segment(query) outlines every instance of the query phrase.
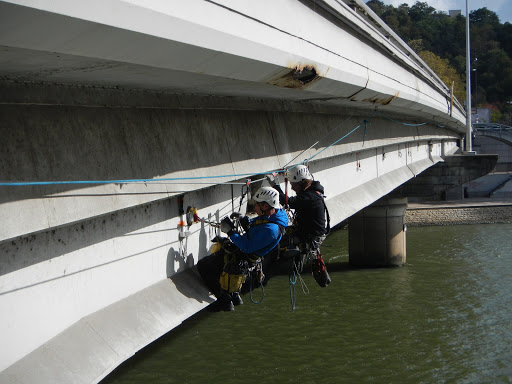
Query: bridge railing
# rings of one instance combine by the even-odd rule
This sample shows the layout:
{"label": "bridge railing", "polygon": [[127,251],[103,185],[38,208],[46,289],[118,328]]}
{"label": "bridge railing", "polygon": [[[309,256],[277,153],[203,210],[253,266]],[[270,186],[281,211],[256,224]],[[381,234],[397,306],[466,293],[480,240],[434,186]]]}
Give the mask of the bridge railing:
{"label": "bridge railing", "polygon": [[501,124],[493,123],[477,123],[472,125],[475,130],[480,131],[512,131],[512,127]]}

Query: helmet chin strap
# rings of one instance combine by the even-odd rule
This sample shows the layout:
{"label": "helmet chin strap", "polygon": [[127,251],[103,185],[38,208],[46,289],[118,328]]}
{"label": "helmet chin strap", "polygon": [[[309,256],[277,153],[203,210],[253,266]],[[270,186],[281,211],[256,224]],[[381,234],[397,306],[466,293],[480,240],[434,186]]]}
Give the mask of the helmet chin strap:
{"label": "helmet chin strap", "polygon": [[271,216],[266,213],[270,211],[275,208],[271,206],[267,203],[266,204],[270,207],[266,210],[263,210],[262,206],[262,202],[258,202],[259,205],[262,213],[266,216]]}

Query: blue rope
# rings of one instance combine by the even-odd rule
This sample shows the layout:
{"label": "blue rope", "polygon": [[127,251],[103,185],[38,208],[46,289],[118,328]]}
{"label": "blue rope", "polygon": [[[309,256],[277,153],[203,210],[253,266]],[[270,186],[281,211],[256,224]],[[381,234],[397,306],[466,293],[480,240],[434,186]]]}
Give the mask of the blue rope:
{"label": "blue rope", "polygon": [[361,125],[359,125],[351,131],[336,141],[325,148],[309,158],[304,161],[309,161],[323,152],[332,146],[336,144],[347,137],[358,129],[359,129]]}
{"label": "blue rope", "polygon": [[[383,117],[391,121],[401,124],[405,126],[420,126],[428,124],[428,122],[419,123],[415,124],[407,123],[400,122],[391,118],[390,117],[383,114],[379,111],[375,111],[377,112]],[[445,128],[445,126],[435,122],[431,123],[441,128]]]}
{"label": "blue rope", "polygon": [[427,123],[427,122],[415,124],[407,123],[400,122],[391,118],[390,117],[383,114],[379,111],[375,111],[378,113],[383,117],[391,121],[401,124],[405,126],[414,126],[412,127],[426,125]]}
{"label": "blue rope", "polygon": [[18,186],[41,185],[54,185],[77,184],[121,184],[144,183],[150,183],[166,181],[189,180],[210,179],[232,177],[252,176],[265,175],[271,172],[283,172],[278,170],[261,173],[252,174],[248,173],[242,174],[220,175],[207,176],[187,177],[167,178],[145,179],[108,180],[100,180],[78,181],[49,181],[27,182],[0,182],[0,186]]}

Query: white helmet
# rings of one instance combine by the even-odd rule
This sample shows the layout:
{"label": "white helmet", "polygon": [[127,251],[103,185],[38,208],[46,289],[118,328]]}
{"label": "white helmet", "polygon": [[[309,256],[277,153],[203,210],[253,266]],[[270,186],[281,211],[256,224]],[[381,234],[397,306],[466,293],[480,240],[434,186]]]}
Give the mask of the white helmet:
{"label": "white helmet", "polygon": [[270,206],[274,208],[279,208],[279,192],[273,188],[269,187],[261,187],[255,194],[253,200],[257,202],[264,202],[266,203]]}
{"label": "white helmet", "polygon": [[290,169],[286,172],[287,179],[291,182],[299,182],[306,179],[308,180],[312,180],[313,178],[307,166],[303,165],[299,165],[295,167]]}

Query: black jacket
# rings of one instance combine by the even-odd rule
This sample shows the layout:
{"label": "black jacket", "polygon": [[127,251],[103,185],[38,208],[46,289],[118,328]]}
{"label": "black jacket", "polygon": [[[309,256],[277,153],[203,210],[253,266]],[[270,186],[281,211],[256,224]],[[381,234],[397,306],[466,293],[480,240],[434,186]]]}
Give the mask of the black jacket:
{"label": "black jacket", "polygon": [[[328,232],[326,225],[326,209],[323,196],[324,190],[323,186],[317,181],[313,181],[312,185],[307,190],[299,192],[296,196],[288,197],[288,205],[295,210],[296,216],[296,224],[299,235],[305,239],[316,236],[326,235]],[[279,185],[273,187],[280,193],[280,204],[284,206],[286,197]]]}

